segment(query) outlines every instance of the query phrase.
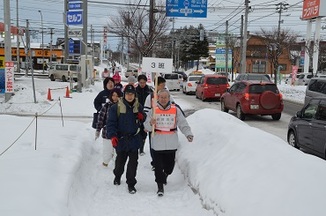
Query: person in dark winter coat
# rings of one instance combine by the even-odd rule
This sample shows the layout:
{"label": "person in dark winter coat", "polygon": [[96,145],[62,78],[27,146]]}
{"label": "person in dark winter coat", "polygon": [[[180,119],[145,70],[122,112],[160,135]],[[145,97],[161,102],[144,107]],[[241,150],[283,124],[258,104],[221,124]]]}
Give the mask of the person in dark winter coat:
{"label": "person in dark winter coat", "polygon": [[[137,97],[140,104],[141,104],[144,106],[145,101],[148,95],[150,95],[152,92],[151,88],[145,83],[147,83],[147,79],[146,75],[142,74],[138,76],[138,84],[136,88]],[[144,145],[146,140],[147,134],[148,133],[144,131],[144,126],[142,125],[140,133],[141,133],[142,137],[142,141],[143,141],[139,152],[141,156],[144,155]]]}
{"label": "person in dark winter coat", "polygon": [[108,166],[108,164],[112,158],[114,153],[112,145],[111,140],[107,138],[107,131],[106,127],[107,121],[107,116],[108,112],[111,107],[112,106],[117,103],[120,97],[122,97],[122,93],[120,89],[112,89],[109,96],[109,100],[102,108],[99,113],[97,126],[95,134],[95,139],[96,141],[99,137],[101,131],[102,129],[103,147],[103,161],[102,165],[104,166]]}
{"label": "person in dark winter coat", "polygon": [[107,123],[107,136],[111,141],[113,146],[116,150],[117,156],[115,162],[115,167],[113,171],[115,176],[114,181],[114,185],[120,185],[121,181],[121,177],[124,171],[124,167],[126,163],[127,159],[129,159],[127,166],[126,176],[128,187],[129,193],[133,194],[136,193],[135,185],[137,182],[136,178],[136,174],[138,163],[138,150],[142,142],[142,138],[140,134],[140,128],[145,118],[142,105],[138,101],[136,97],[136,92],[135,87],[131,85],[126,85],[123,98],[116,104],[111,107],[109,111]]}
{"label": "person in dark winter coat", "polygon": [[98,94],[94,100],[93,104],[98,113],[99,112],[105,103],[108,102],[108,98],[110,94],[110,92],[114,87],[114,82],[113,78],[108,77],[103,80],[103,88],[105,89],[98,93]]}

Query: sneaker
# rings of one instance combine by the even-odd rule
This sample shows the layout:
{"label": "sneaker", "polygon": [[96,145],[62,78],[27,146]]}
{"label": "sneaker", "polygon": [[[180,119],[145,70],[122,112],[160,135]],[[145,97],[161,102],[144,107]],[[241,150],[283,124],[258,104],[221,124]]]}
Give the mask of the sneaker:
{"label": "sneaker", "polygon": [[108,164],[104,162],[101,164],[106,167],[108,166]]}
{"label": "sneaker", "polygon": [[151,168],[152,171],[155,171],[155,167],[153,165]]}
{"label": "sneaker", "polygon": [[140,152],[140,156],[144,156],[145,154],[145,152]]}
{"label": "sneaker", "polygon": [[116,178],[115,178],[113,182],[114,185],[120,185],[121,183],[120,179]]}
{"label": "sneaker", "polygon": [[128,186],[128,190],[130,194],[135,194],[137,191],[135,187],[133,186]]}
{"label": "sneaker", "polygon": [[158,183],[158,189],[157,194],[160,198],[161,197],[164,195],[164,188],[162,183]]}

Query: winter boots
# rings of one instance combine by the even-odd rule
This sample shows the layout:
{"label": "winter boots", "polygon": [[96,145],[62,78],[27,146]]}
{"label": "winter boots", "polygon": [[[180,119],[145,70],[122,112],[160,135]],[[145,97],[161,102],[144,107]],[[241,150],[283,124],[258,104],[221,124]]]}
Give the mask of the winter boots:
{"label": "winter boots", "polygon": [[157,195],[160,197],[162,197],[164,194],[164,187],[162,183],[157,183],[158,187]]}
{"label": "winter boots", "polygon": [[120,185],[121,184],[121,180],[118,178],[116,176],[113,182],[114,185]]}
{"label": "winter boots", "polygon": [[137,191],[135,187],[133,186],[128,186],[128,190],[130,194],[135,194]]}

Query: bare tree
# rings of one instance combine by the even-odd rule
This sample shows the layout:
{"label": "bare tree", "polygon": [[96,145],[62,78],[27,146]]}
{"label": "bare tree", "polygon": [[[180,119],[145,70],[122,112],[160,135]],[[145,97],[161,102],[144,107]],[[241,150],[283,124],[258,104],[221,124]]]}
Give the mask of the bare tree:
{"label": "bare tree", "polygon": [[277,29],[269,30],[261,29],[261,33],[257,33],[262,36],[264,42],[267,47],[267,53],[268,57],[272,63],[273,67],[275,84],[276,82],[277,84],[277,72],[279,64],[279,58],[284,51],[289,50],[290,46],[296,43],[297,35],[292,32],[291,30],[287,29],[286,29],[279,31]]}
{"label": "bare tree", "polygon": [[148,56],[151,51],[153,50],[155,42],[163,36],[167,32],[169,25],[169,19],[165,16],[165,12],[161,11],[156,8],[164,8],[159,5],[163,5],[162,3],[157,5],[153,12],[153,29],[149,29],[150,16],[149,9],[148,5],[140,5],[140,1],[131,5],[124,9],[119,10],[119,16],[111,18],[108,24],[110,31],[119,36],[129,38],[129,45],[128,52],[130,48],[137,52],[142,56]]}

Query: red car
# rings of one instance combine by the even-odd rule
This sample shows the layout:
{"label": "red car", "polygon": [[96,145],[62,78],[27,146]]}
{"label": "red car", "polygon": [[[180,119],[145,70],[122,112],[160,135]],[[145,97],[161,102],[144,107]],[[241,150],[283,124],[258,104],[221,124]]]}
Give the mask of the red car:
{"label": "red car", "polygon": [[221,98],[221,110],[225,112],[232,110],[236,112],[236,115],[239,119],[244,120],[246,115],[252,114],[257,115],[271,115],[273,120],[279,120],[284,106],[282,96],[277,87],[274,83],[268,82],[255,81],[251,80],[252,81],[241,81],[233,84],[228,91],[223,94]]}
{"label": "red car", "polygon": [[218,98],[218,100],[225,91],[226,93],[227,88],[229,87],[229,83],[228,82],[227,77],[226,77],[222,75],[209,74],[202,76],[199,81],[195,82],[197,83],[196,90],[195,95],[196,93],[196,98],[200,98],[203,101],[207,99],[211,99]]}

